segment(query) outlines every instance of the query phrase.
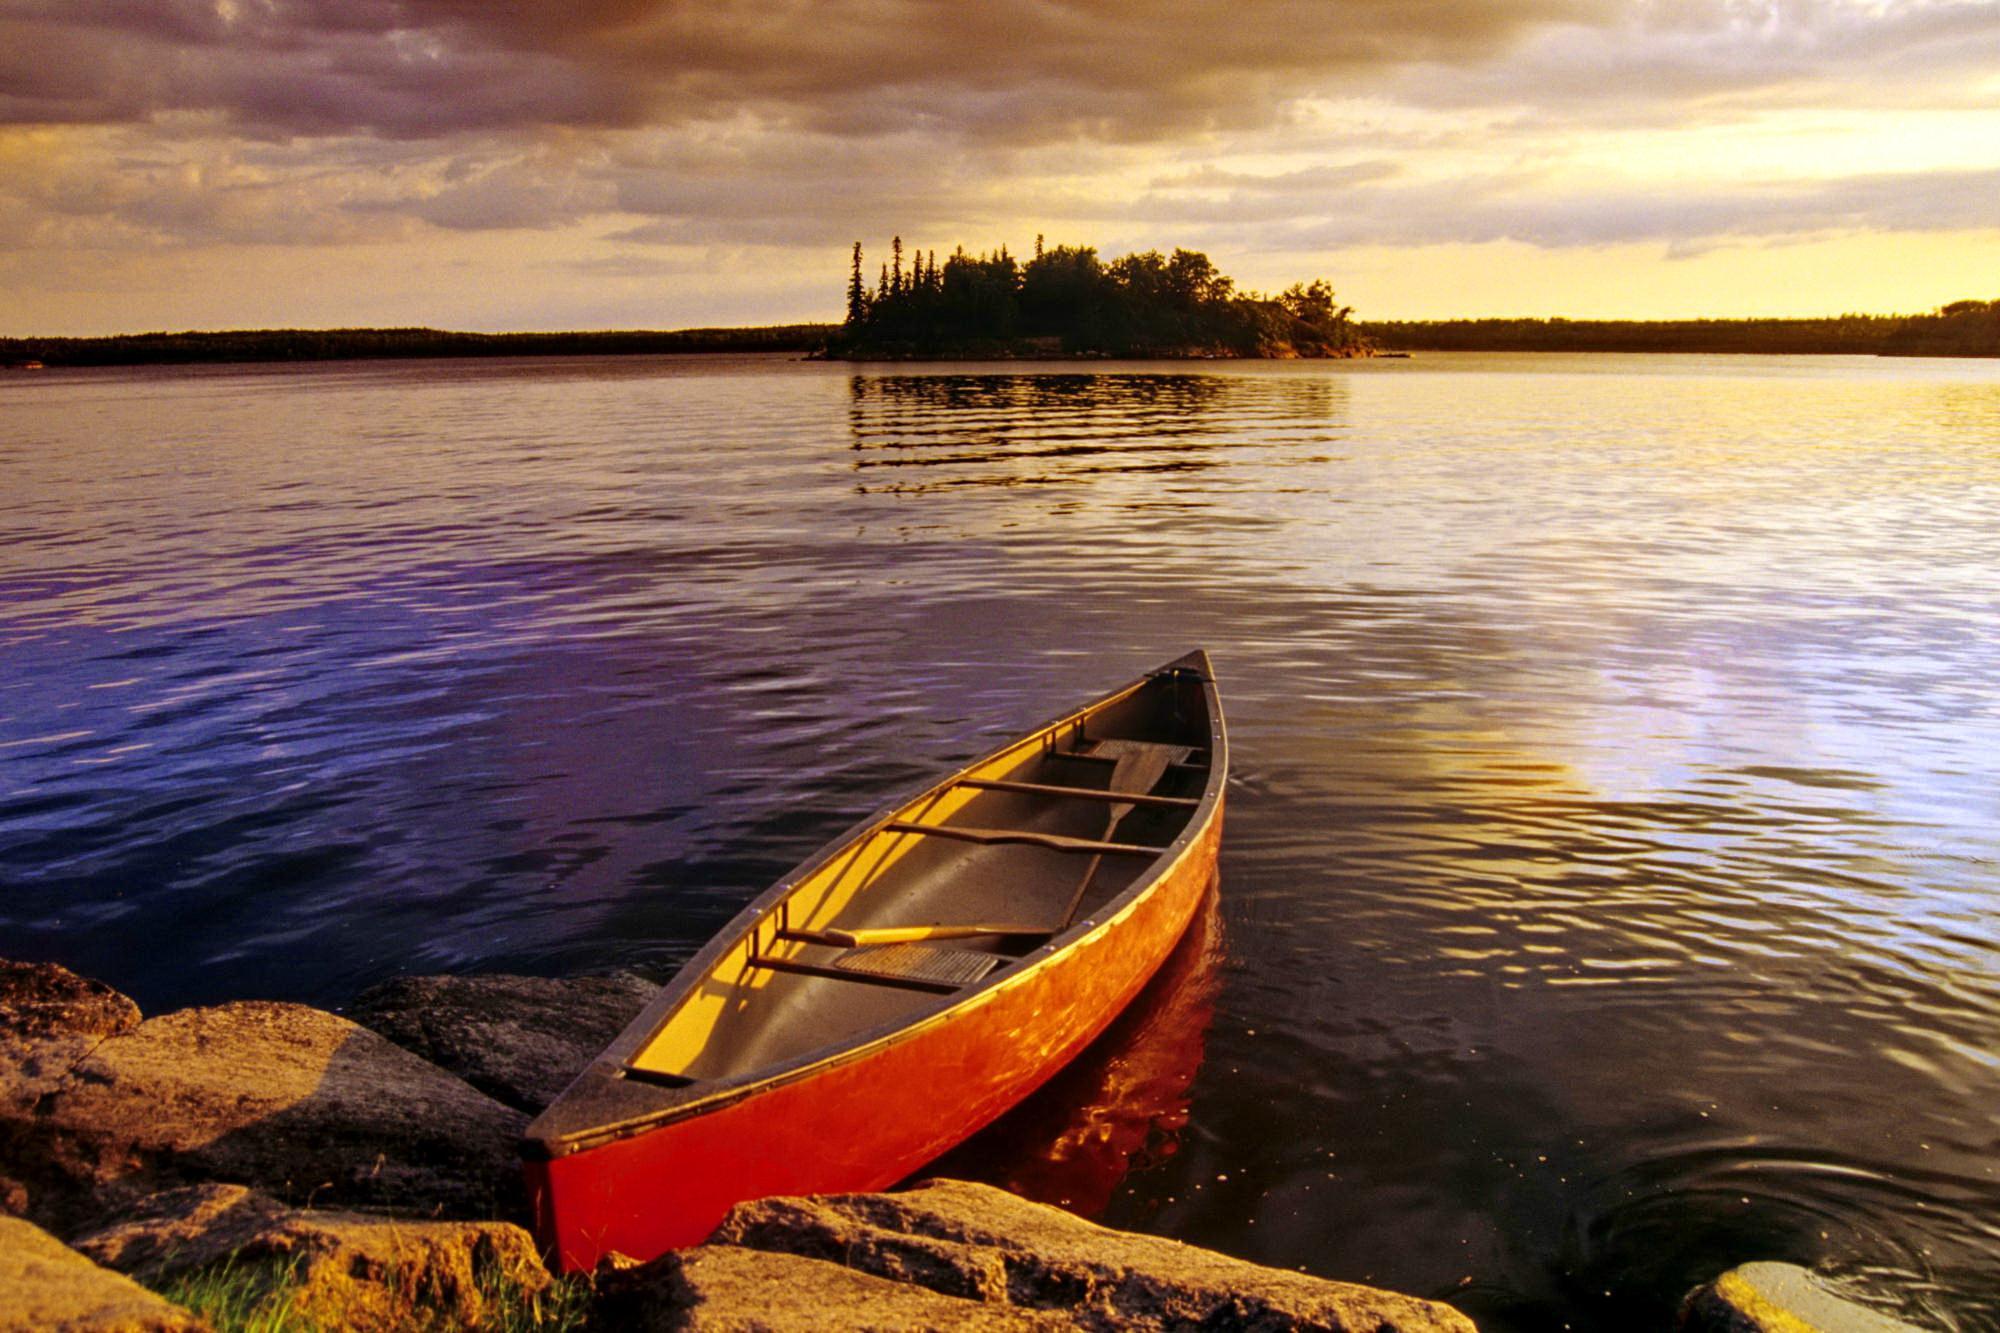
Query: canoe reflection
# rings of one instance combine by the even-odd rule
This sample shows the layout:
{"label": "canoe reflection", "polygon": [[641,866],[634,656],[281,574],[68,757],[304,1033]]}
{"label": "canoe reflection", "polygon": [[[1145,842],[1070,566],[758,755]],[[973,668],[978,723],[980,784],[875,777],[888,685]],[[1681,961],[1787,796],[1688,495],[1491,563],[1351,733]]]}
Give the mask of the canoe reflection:
{"label": "canoe reflection", "polygon": [[1121,1017],[1081,1056],[1025,1102],[919,1174],[985,1181],[1035,1201],[1053,1204],[1084,1217],[1101,1215],[1130,1170],[1143,1169],[1175,1155],[1188,1119],[1189,1091],[1203,1059],[1207,1030],[1214,1016],[1224,944],[1216,884],[1212,883],[1185,936],[1153,979]]}

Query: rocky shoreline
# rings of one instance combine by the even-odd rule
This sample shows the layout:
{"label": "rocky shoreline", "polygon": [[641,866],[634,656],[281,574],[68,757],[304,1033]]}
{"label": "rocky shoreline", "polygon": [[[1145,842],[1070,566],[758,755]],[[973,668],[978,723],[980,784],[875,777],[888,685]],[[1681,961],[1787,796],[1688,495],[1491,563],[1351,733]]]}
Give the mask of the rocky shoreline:
{"label": "rocky shoreline", "polygon": [[[527,1229],[515,1145],[522,1128],[653,994],[652,984],[628,975],[557,981],[524,977],[404,978],[365,992],[345,1017],[300,1005],[246,1001],[144,1018],[129,997],[57,966],[0,961],[0,1329],[177,1330],[215,1327],[203,1314],[161,1296],[221,1286],[250,1292],[297,1328],[899,1329],[1307,1329],[1470,1333],[1472,1322],[1448,1304],[1257,1265],[1161,1238],[1116,1232],[981,1184],[937,1179],[897,1193],[763,1199],[739,1205],[704,1246],[567,1280],[549,1274]],[[1698,1326],[1758,1328],[1725,1302]]]}

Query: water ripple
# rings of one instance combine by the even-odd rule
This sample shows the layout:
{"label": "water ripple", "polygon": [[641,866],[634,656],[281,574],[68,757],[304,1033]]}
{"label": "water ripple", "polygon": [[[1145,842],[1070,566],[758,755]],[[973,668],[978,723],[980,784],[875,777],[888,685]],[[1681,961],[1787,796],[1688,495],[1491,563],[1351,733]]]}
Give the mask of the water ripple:
{"label": "water ripple", "polygon": [[[1753,358],[1437,358],[1376,364],[850,369],[744,357],[44,374],[0,387],[0,927],[9,953],[56,958],[132,990],[149,1010],[252,994],[334,1004],[401,970],[674,968],[760,887],[869,808],[1111,680],[1203,643],[1222,670],[1238,758],[1224,859],[1227,956],[1168,1068],[1102,1177],[1049,1179],[1117,1224],[1155,1229],[1269,1262],[1451,1297],[1492,1329],[1662,1327],[1685,1287],[1752,1258],[1813,1264],[1884,1307],[1947,1329],[2000,1325],[2000,942],[1992,929],[2000,783],[2000,372],[1985,364]],[[1173,1151],[1126,1150],[1169,1123]]]}

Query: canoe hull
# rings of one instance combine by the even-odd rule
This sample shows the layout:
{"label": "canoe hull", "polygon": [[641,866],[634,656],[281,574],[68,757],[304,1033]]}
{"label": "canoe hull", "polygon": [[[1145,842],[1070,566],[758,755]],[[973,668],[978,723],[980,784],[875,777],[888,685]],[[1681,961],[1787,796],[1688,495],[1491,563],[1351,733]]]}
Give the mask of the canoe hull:
{"label": "canoe hull", "polygon": [[564,1270],[590,1269],[611,1252],[641,1259],[705,1240],[735,1202],[769,1195],[864,1191],[888,1187],[985,1126],[1054,1075],[1109,1025],[1160,967],[1185,931],[1216,872],[1223,808],[1219,792],[1201,828],[1146,888],[1064,947],[949,1009],[891,1036],[696,1114],[561,1156],[524,1163],[538,1230]]}

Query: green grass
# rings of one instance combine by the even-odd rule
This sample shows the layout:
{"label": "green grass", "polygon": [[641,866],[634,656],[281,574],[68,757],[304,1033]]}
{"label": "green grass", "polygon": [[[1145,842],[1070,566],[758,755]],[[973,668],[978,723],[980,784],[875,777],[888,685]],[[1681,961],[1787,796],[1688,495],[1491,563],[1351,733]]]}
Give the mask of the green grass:
{"label": "green grass", "polygon": [[155,1290],[163,1297],[205,1318],[220,1333],[320,1333],[316,1325],[293,1310],[289,1299],[297,1268],[297,1260],[274,1260],[240,1263],[233,1257],[217,1265],[178,1275],[156,1285]]}
{"label": "green grass", "polygon": [[[154,1285],[158,1294],[206,1319],[220,1333],[337,1333],[294,1308],[291,1295],[297,1280],[297,1260],[238,1261],[232,1258],[212,1266],[177,1276]],[[588,1278],[559,1278],[540,1293],[530,1293],[512,1279],[492,1274],[480,1283],[485,1314],[478,1328],[491,1333],[576,1333],[587,1325],[593,1294]]]}
{"label": "green grass", "polygon": [[587,1325],[594,1294],[589,1277],[559,1277],[539,1294],[527,1293],[511,1280],[495,1276],[481,1283],[481,1293],[486,1305],[486,1316],[480,1327],[493,1333],[574,1333]]}

